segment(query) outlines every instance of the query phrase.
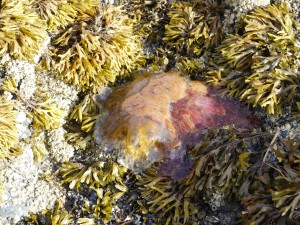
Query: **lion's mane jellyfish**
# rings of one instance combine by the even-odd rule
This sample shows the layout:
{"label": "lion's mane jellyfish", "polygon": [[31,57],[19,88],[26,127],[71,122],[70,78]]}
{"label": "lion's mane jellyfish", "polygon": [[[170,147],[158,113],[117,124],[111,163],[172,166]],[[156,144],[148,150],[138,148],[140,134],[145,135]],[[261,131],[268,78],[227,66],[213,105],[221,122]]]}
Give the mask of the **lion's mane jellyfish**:
{"label": "lion's mane jellyfish", "polygon": [[172,71],[152,74],[148,73],[139,74],[135,80],[113,90],[103,105],[107,112],[106,117],[102,118],[97,124],[96,131],[96,138],[97,142],[107,141],[119,145],[118,162],[138,173],[155,162],[159,162],[161,175],[167,175],[177,179],[183,178],[192,167],[193,163],[188,155],[187,150],[193,146],[201,140],[201,130],[208,128],[216,128],[228,125],[235,125],[235,127],[243,129],[252,129],[251,114],[247,109],[240,106],[237,101],[221,98],[217,91],[210,90],[206,85],[198,81],[193,81],[183,77],[177,72]]}

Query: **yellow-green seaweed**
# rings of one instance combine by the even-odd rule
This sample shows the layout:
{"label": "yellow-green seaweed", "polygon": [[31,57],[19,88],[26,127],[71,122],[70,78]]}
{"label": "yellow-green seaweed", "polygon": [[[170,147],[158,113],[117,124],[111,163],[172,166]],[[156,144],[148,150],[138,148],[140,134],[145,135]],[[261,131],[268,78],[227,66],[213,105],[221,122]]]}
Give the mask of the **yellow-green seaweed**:
{"label": "yellow-green seaweed", "polygon": [[61,126],[64,121],[64,116],[66,115],[66,111],[64,109],[58,108],[55,102],[51,97],[39,96],[35,92],[35,101],[23,99],[19,91],[17,85],[13,77],[7,77],[4,81],[2,85],[2,90],[10,92],[16,95],[19,101],[24,104],[28,111],[28,115],[32,118],[33,124],[33,128],[40,130],[52,130]]}
{"label": "yellow-green seaweed", "polygon": [[[16,109],[17,105],[16,101],[12,100],[8,100],[4,95],[0,96],[0,147],[0,159],[4,158],[10,155],[11,151],[8,149],[15,147],[19,140],[19,136],[17,127],[16,125],[17,121],[16,117],[17,113]],[[14,153],[13,149],[12,150]]]}
{"label": "yellow-green seaweed", "polygon": [[[100,219],[100,221],[107,222],[111,220],[112,208],[115,204],[116,200],[123,196],[128,189],[126,185],[123,183],[124,177],[127,171],[126,167],[121,166],[116,163],[112,161],[106,162],[97,162],[90,164],[86,166],[80,163],[67,162],[62,164],[62,166],[59,171],[62,177],[62,183],[69,183],[69,188],[78,190],[82,185],[88,187],[91,191],[95,192],[97,197],[95,203],[89,202],[91,201],[86,201],[84,206],[82,210],[89,215],[93,215],[94,219],[93,221]],[[90,223],[91,221],[84,218],[80,218],[82,223]]]}
{"label": "yellow-green seaweed", "polygon": [[225,93],[230,96],[239,98],[252,106],[260,106],[265,109],[268,114],[282,114],[282,104],[285,100],[292,102],[300,87],[300,74],[298,70],[300,53],[299,30],[299,24],[297,24],[292,13],[290,13],[287,4],[281,5],[270,5],[256,9],[245,17],[243,21],[245,25],[244,33],[241,35],[228,35],[219,47],[213,59],[216,69],[209,71],[207,75],[209,82],[217,86],[221,86],[225,87]]}
{"label": "yellow-green seaweed", "polygon": [[188,75],[194,75],[201,72],[205,67],[202,61],[201,57],[210,55],[212,50],[219,44],[224,36],[221,29],[222,14],[221,12],[225,5],[216,0],[179,1],[168,2],[164,0],[158,1],[143,1],[137,0],[135,1],[130,1],[126,6],[128,12],[131,17],[135,18],[138,23],[135,26],[135,32],[144,39],[147,55],[149,69],[153,71],[162,70],[167,70],[175,66],[179,69],[184,71]]}
{"label": "yellow-green seaweed", "polygon": [[95,93],[99,86],[115,82],[117,76],[122,77],[131,72],[139,68],[144,62],[142,51],[142,45],[141,41],[137,36],[133,34],[133,24],[124,12],[121,7],[109,6],[105,7],[99,7],[96,14],[87,18],[78,20],[73,24],[64,29],[60,29],[58,35],[52,39],[52,46],[49,51],[49,55],[45,56],[41,63],[49,69],[54,69],[53,74],[61,79],[78,86],[82,91],[89,89]]}
{"label": "yellow-green seaweed", "polygon": [[99,0],[90,0],[86,1],[72,0],[34,0],[32,4],[33,7],[43,20],[47,21],[48,29],[50,30],[57,31],[57,27],[65,28],[68,25],[74,22],[76,18],[84,18],[90,15],[94,15],[96,13],[96,9],[99,4]]}
{"label": "yellow-green seaweed", "polygon": [[170,20],[168,24],[165,27],[165,35],[163,39],[168,47],[175,50],[175,52],[181,52],[185,54],[198,56],[206,51],[218,45],[222,38],[223,34],[221,30],[221,16],[220,12],[222,8],[222,4],[220,4],[216,1],[198,0],[199,1],[175,2],[172,3],[168,16]]}
{"label": "yellow-green seaweed", "polygon": [[46,37],[46,28],[45,21],[41,20],[38,15],[31,6],[31,1],[27,0],[1,0],[0,5],[0,56],[4,56],[5,54],[9,54],[14,57],[18,59],[27,60],[33,60],[34,56],[39,53],[44,42]]}

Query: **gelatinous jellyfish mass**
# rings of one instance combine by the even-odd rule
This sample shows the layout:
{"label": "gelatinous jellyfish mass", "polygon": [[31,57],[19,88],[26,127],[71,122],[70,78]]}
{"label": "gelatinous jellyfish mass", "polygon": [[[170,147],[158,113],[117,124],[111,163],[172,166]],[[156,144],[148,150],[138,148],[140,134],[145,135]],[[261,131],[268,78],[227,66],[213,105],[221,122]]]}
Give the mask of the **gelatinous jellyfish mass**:
{"label": "gelatinous jellyfish mass", "polygon": [[208,88],[205,84],[198,81],[192,81],[187,78],[180,76],[179,72],[171,71],[152,74],[148,73],[138,74],[136,79],[112,91],[103,105],[108,112],[106,118],[101,120],[100,124],[97,125],[98,135],[101,134],[100,141],[105,140],[121,144],[118,155],[118,162],[136,172],[138,172],[148,167],[155,162],[160,162],[160,175],[167,175],[179,180],[186,175],[193,163],[188,155],[187,150],[193,146],[201,140],[200,131],[206,128],[214,128],[221,127],[225,125],[234,125],[238,128],[247,129],[252,129],[251,118],[251,114],[247,109],[240,106],[237,101],[222,98],[214,91]]}

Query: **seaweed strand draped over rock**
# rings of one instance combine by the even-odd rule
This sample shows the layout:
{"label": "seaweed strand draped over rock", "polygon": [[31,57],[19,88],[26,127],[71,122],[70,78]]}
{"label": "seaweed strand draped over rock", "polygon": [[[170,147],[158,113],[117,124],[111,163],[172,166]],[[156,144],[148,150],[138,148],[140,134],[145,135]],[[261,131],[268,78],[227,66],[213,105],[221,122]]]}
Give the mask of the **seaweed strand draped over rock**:
{"label": "seaweed strand draped over rock", "polygon": [[218,91],[209,90],[203,83],[196,81],[192,81],[183,77],[177,72],[172,71],[165,73],[160,73],[152,74],[148,73],[138,74],[134,81],[116,89],[112,93],[108,98],[104,106],[109,112],[106,119],[99,122],[96,131],[96,138],[99,143],[106,139],[121,144],[124,150],[119,152],[118,162],[136,171],[140,171],[148,167],[155,162],[164,161],[161,166],[166,173],[170,172],[174,179],[185,175],[183,163],[189,168],[192,164],[186,152],[187,148],[191,147],[201,140],[200,131],[206,128],[216,127],[220,127],[233,124],[237,127],[243,129],[252,129],[250,112],[246,109],[239,106],[237,102],[229,99],[218,97]]}

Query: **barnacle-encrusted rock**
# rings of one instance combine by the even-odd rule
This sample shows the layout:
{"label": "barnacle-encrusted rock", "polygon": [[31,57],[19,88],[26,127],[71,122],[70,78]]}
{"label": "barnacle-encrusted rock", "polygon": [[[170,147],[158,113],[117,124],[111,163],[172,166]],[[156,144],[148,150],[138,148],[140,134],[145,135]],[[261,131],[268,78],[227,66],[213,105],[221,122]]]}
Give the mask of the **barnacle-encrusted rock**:
{"label": "barnacle-encrusted rock", "polygon": [[30,7],[30,0],[4,0],[0,2],[0,56],[2,56],[7,53],[8,53],[16,58],[26,60],[31,60],[39,52],[43,42],[46,36],[46,29],[45,22],[39,18],[38,14]]}
{"label": "barnacle-encrusted rock", "polygon": [[127,15],[124,14],[121,7],[108,6],[97,8],[97,13],[84,19],[80,19],[73,24],[65,28],[60,30],[58,35],[52,41],[52,46],[50,49],[50,55],[46,55],[41,63],[50,69],[54,69],[54,74],[58,77],[79,87],[83,90],[90,89],[95,92],[97,87],[115,81],[117,76],[122,76],[135,69],[143,64],[142,48],[142,44],[138,37],[133,34],[133,26]]}
{"label": "barnacle-encrusted rock", "polygon": [[120,151],[118,160],[122,164],[137,171],[147,167],[152,163],[157,161],[166,160],[161,166],[163,171],[168,175],[181,177],[185,173],[184,168],[189,169],[191,162],[188,157],[183,160],[187,147],[191,147],[200,140],[199,131],[208,127],[220,127],[225,125],[234,124],[239,128],[251,128],[250,115],[249,111],[238,106],[238,103],[231,100],[221,98],[214,92],[208,89],[203,83],[196,81],[191,81],[180,76],[178,72],[163,73],[151,74],[147,73],[141,74],[133,82],[118,88],[109,96],[104,106],[109,111],[109,115],[97,126],[96,138],[98,142],[106,139],[110,140],[114,140],[124,145],[124,150]]}
{"label": "barnacle-encrusted rock", "polygon": [[238,97],[242,100],[253,106],[260,106],[266,109],[267,113],[272,114],[280,114],[282,110],[281,106],[284,100],[294,101],[300,87],[300,74],[298,69],[300,57],[299,26],[295,21],[286,4],[282,5],[271,5],[259,8],[249,14],[244,19],[245,27],[243,35],[228,35],[227,37],[218,48],[218,52],[215,54],[214,61],[217,65],[217,69],[208,73],[209,80],[216,85],[226,87],[226,93],[231,96]]}

